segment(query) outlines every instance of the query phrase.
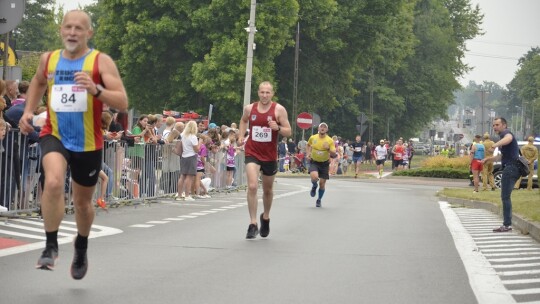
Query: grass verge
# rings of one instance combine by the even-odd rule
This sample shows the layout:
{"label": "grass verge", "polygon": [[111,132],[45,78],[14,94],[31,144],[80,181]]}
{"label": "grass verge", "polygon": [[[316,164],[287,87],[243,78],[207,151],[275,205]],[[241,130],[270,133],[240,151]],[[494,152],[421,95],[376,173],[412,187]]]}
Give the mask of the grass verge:
{"label": "grass verge", "polygon": [[[521,190],[514,190],[511,197],[512,201],[512,209],[513,213],[518,214],[525,219],[540,223],[540,193],[538,189],[533,189],[533,191],[528,191],[523,189]],[[441,195],[464,199],[488,202],[495,204],[500,208],[501,206],[500,190],[492,191],[481,191],[477,193],[472,193],[472,188],[468,187],[469,188],[445,188],[438,193]]]}

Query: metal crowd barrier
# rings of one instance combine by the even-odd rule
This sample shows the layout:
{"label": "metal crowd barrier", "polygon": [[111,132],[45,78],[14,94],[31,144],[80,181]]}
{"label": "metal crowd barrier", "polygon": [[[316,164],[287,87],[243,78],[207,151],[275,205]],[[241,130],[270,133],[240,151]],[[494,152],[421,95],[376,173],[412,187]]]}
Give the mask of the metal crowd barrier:
{"label": "metal crowd barrier", "polygon": [[[177,193],[177,182],[180,175],[180,157],[173,152],[175,144],[149,144],[129,143],[125,141],[106,141],[104,145],[102,170],[108,178],[105,186],[105,180],[99,179],[94,196],[94,201],[101,197],[110,205],[122,203],[131,204],[138,204],[150,201],[162,197],[171,197]],[[20,133],[18,129],[10,129],[2,143],[4,150],[0,154],[0,215],[9,217],[24,216],[40,216],[41,177],[40,150],[38,144],[29,142],[28,138]],[[223,150],[213,153],[209,151],[207,162],[206,177],[211,177],[210,192],[223,192],[245,187],[247,183],[245,173],[244,156],[242,151],[235,156],[235,167],[233,188],[226,186],[226,155]],[[66,212],[73,212],[73,203],[71,197],[71,179],[67,173],[65,187],[65,202]]]}

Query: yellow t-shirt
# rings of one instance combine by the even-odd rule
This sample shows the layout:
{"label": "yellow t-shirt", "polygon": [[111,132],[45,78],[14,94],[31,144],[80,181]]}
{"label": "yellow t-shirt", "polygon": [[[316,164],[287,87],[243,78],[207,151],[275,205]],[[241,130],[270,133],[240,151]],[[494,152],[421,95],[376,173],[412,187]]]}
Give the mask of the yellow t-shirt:
{"label": "yellow t-shirt", "polygon": [[[310,137],[307,145],[311,147],[311,159],[317,162],[324,162],[329,160],[330,156],[330,152],[336,152],[335,145],[331,137],[325,134],[325,136],[321,138],[319,134],[315,134]],[[325,148],[325,143],[328,145]]]}

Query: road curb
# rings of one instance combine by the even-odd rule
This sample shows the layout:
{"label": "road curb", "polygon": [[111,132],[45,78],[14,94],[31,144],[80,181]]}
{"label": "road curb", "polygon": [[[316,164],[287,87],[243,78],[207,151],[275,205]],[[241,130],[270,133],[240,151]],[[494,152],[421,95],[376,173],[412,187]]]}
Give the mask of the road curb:
{"label": "road curb", "polygon": [[[479,201],[457,198],[440,195],[439,197],[447,201],[452,204],[457,204],[465,207],[488,210],[489,211],[502,216],[502,208],[492,203],[488,202]],[[513,213],[512,216],[512,224],[513,228],[520,230],[521,234],[530,235],[534,239],[540,243],[540,224],[538,223],[527,220],[520,216]]]}

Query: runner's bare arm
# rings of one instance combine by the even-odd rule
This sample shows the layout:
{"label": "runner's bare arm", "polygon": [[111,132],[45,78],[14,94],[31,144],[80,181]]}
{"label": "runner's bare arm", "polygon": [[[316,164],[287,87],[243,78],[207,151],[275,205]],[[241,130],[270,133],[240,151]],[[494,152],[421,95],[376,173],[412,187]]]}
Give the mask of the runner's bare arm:
{"label": "runner's bare arm", "polygon": [[[109,55],[102,53],[99,56],[99,69],[104,88],[99,96],[99,100],[111,107],[120,111],[125,111],[128,107],[128,98],[123,83],[116,65]],[[97,92],[96,84],[92,84],[90,88],[88,88],[90,94],[95,95]]]}
{"label": "runner's bare arm", "polygon": [[285,108],[281,105],[277,105],[276,108],[277,119],[276,119],[279,125],[279,134],[284,137],[290,137],[292,133],[292,130],[290,124],[288,120],[288,114]]}
{"label": "runner's bare arm", "polygon": [[253,105],[249,104],[244,107],[242,116],[240,120],[239,127],[239,132],[237,142],[239,145],[243,144],[244,140],[244,136],[247,130],[249,121],[249,114],[251,111]]}
{"label": "runner's bare arm", "polygon": [[32,120],[35,110],[41,102],[42,98],[46,91],[47,87],[47,80],[44,75],[44,71],[48,57],[49,57],[49,53],[45,53],[41,55],[39,65],[36,71],[36,73],[33,77],[27,92],[26,104],[25,107],[24,112],[19,122],[19,127],[23,134],[27,134],[33,131]]}

